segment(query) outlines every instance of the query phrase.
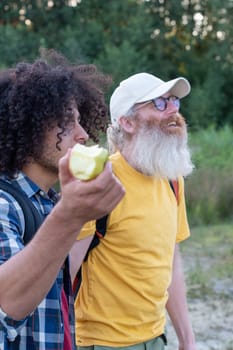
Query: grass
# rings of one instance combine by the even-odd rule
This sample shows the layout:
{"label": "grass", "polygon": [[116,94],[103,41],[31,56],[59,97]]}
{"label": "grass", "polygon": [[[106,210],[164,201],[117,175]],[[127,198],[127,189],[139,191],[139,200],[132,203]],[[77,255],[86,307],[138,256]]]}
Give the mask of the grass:
{"label": "grass", "polygon": [[191,230],[192,233],[190,238],[181,244],[181,249],[184,261],[184,265],[188,289],[188,298],[202,298],[214,295],[215,294],[221,295],[221,297],[232,297],[232,282],[233,260],[233,223],[225,223],[223,224],[213,225],[196,227]]}
{"label": "grass", "polygon": [[233,184],[233,130],[228,125],[218,131],[212,127],[198,131],[198,132],[189,134],[189,142],[192,153],[192,158],[195,165],[195,169],[191,176],[186,179],[186,200],[189,217],[189,222],[193,225],[206,225],[215,224],[220,222],[229,221],[233,222],[233,214],[232,210],[233,204],[233,194],[232,190]]}

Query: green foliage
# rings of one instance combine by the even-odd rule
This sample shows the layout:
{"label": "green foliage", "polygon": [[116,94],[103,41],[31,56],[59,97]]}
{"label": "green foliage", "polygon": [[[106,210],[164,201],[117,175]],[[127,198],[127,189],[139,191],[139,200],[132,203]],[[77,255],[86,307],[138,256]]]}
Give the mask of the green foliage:
{"label": "green foliage", "polygon": [[[37,36],[32,32],[29,31],[24,27],[15,28],[9,25],[4,26],[0,26],[0,50],[1,54],[0,67],[4,67],[7,61],[7,66],[13,66],[16,62],[20,61],[25,60],[29,61],[33,59],[39,54],[38,49],[39,45]],[[25,42],[28,42],[26,47]]]}
{"label": "green foliage", "polygon": [[[200,126],[207,128],[211,125],[217,125],[222,123],[218,116],[222,114],[222,111],[226,102],[224,95],[223,89],[224,85],[224,78],[220,75],[219,77],[211,71],[207,73],[205,81],[200,85],[198,84],[193,88],[191,97],[188,102],[188,106],[189,110],[190,123],[192,130],[196,130],[200,129]],[[214,105],[214,111],[213,108],[213,103]]]}
{"label": "green foliage", "polygon": [[165,1],[156,0],[144,1],[133,0],[115,1],[85,0],[77,1],[77,6],[70,6],[70,0],[58,0],[51,2],[47,0],[1,0],[0,5],[0,48],[1,56],[0,67],[11,66],[21,60],[31,60],[38,56],[41,47],[53,48],[63,53],[73,61],[84,61],[88,63],[94,63],[113,77],[113,89],[119,82],[130,74],[142,71],[151,72],[165,80],[181,75],[186,77],[190,80],[192,87],[191,95],[182,102],[182,111],[189,121],[190,129],[195,131],[212,125],[220,127],[227,123],[233,126],[233,53],[232,38],[233,34],[232,17],[232,11],[233,5],[231,0],[179,1],[175,0]]}
{"label": "green foliage", "polygon": [[190,134],[190,143],[193,155],[193,160],[196,167],[193,173],[186,181],[186,197],[188,213],[189,218],[192,225],[206,224],[215,223],[224,220],[233,220],[233,214],[232,210],[233,204],[233,133],[231,129],[227,126],[217,132],[212,126],[209,129],[200,131],[196,133]]}
{"label": "green foliage", "polygon": [[197,170],[202,169],[209,169],[212,171],[225,169],[229,171],[233,169],[233,133],[232,129],[228,125],[218,131],[212,126],[207,129],[202,129],[195,133],[191,133],[189,137],[190,142],[194,160]]}

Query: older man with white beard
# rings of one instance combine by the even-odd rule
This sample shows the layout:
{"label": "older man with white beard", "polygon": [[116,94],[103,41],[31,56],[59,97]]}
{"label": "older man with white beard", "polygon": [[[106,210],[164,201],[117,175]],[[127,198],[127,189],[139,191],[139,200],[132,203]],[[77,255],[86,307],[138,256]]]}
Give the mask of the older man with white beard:
{"label": "older man with white beard", "polygon": [[[110,102],[110,109],[112,125],[108,128],[108,141],[112,153],[111,160],[114,173],[120,180],[126,191],[126,195],[108,217],[106,234],[97,247],[91,251],[88,259],[82,266],[82,283],[76,302],[76,341],[79,350],[109,349],[138,350],[162,350],[166,342],[165,329],[167,308],[178,338],[179,350],[195,350],[195,339],[188,313],[184,279],[178,243],[190,235],[186,214],[183,178],[192,172],[193,167],[187,142],[187,134],[186,123],[179,112],[180,99],[190,93],[190,83],[183,77],[166,82],[148,73],[138,73],[121,82],[113,93]],[[82,244],[91,240],[94,229],[92,221],[83,230],[78,239],[82,238]],[[178,201],[175,197],[169,183],[170,179],[178,182]],[[77,240],[77,247],[81,244]]]}

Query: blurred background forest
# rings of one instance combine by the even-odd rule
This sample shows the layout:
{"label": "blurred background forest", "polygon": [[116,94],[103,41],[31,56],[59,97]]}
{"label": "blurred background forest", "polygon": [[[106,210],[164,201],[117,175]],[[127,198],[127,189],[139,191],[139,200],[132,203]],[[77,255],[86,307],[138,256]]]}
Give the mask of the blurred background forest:
{"label": "blurred background forest", "polygon": [[191,95],[182,101],[181,112],[187,119],[190,135],[190,143],[196,168],[192,176],[188,178],[186,187],[188,212],[192,225],[208,224],[224,221],[233,222],[233,131],[233,5],[233,0],[108,0],[20,0],[16,1],[0,0],[0,69],[12,66],[20,60],[30,61],[39,56],[40,48],[54,48],[71,60],[77,62],[94,63],[103,71],[111,75],[113,82],[107,98],[118,82],[133,73],[144,71],[154,74],[165,80],[184,75],[191,83],[192,87]]}

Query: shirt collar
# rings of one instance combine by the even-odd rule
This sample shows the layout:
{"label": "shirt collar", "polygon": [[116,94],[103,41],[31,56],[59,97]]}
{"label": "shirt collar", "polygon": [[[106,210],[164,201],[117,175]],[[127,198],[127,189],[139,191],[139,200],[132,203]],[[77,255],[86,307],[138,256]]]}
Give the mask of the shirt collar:
{"label": "shirt collar", "polygon": [[37,194],[38,194],[45,198],[47,197],[48,198],[54,202],[58,202],[59,197],[58,193],[52,188],[49,189],[48,193],[46,193],[35,183],[23,172],[21,170],[16,177],[14,179],[10,179],[7,175],[1,174],[1,176],[0,177],[7,181],[9,181],[16,184],[26,194],[28,198],[30,198]]}

